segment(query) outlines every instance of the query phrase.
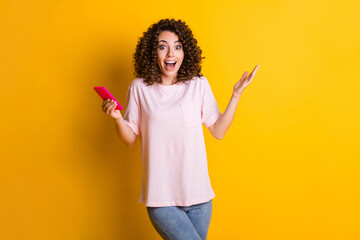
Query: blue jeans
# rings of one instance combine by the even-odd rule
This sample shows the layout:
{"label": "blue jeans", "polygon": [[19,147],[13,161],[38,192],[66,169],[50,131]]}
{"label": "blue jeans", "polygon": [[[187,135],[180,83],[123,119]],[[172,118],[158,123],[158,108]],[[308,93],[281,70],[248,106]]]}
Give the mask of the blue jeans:
{"label": "blue jeans", "polygon": [[147,207],[147,211],[152,224],[161,237],[166,240],[206,240],[210,222],[212,213],[212,199],[207,202],[196,204],[189,206],[177,206],[155,207]]}

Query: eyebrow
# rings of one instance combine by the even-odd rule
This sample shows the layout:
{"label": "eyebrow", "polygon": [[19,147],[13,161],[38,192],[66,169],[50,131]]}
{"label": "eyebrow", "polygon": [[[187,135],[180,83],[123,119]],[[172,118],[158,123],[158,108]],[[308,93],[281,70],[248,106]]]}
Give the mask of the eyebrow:
{"label": "eyebrow", "polygon": [[[164,40],[160,40],[159,42],[158,40],[158,43],[163,42],[167,43],[168,42]],[[173,43],[179,42],[181,41],[176,41]]]}

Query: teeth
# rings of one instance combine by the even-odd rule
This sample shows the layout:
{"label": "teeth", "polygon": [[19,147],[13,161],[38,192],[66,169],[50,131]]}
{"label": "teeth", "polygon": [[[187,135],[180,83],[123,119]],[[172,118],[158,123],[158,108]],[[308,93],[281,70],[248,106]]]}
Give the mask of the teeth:
{"label": "teeth", "polygon": [[176,63],[176,61],[165,61],[165,63]]}

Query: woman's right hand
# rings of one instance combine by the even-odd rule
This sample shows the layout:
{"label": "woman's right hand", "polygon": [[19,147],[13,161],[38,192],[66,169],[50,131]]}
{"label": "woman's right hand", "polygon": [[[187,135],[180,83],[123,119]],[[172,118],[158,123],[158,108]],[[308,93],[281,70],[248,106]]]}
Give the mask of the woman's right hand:
{"label": "woman's right hand", "polygon": [[104,112],[108,115],[115,120],[118,119],[122,118],[122,116],[120,110],[115,110],[115,109],[117,105],[115,101],[110,99],[105,99],[104,101],[103,99],[102,108],[103,112]]}

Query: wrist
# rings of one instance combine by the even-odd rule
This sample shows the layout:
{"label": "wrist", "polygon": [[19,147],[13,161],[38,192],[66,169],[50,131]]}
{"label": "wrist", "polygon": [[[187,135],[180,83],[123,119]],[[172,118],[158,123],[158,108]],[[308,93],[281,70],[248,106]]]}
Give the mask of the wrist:
{"label": "wrist", "polygon": [[115,122],[119,121],[123,121],[123,118],[121,117],[119,118],[113,118],[113,119]]}
{"label": "wrist", "polygon": [[232,97],[232,99],[239,101],[241,96],[241,94],[234,94],[233,92]]}

